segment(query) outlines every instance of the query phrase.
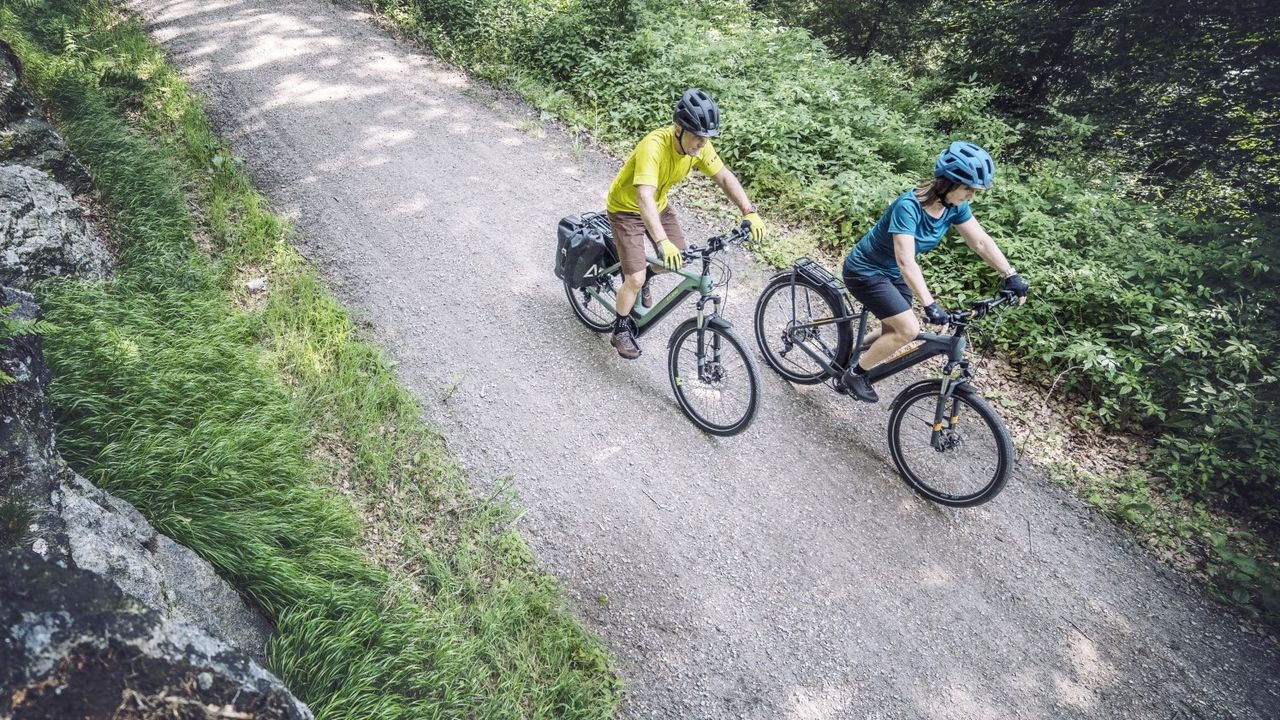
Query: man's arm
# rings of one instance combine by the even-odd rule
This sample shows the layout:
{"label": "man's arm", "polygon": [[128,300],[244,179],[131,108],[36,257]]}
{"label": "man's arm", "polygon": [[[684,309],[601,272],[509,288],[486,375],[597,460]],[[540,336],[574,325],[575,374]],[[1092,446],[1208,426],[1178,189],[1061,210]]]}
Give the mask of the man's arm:
{"label": "man's arm", "polygon": [[727,167],[723,167],[713,175],[712,179],[722,190],[739,208],[745,220],[749,223],[752,241],[758,243],[763,242],[768,232],[765,224],[750,201],[736,176]]}
{"label": "man's arm", "polygon": [[668,238],[661,222],[656,203],[656,186],[642,184],[636,186],[637,202],[642,220],[655,247]]}
{"label": "man's arm", "polygon": [[710,178],[719,186],[728,198],[737,205],[743,215],[753,212],[754,208],[740,182],[736,177],[727,167],[723,167]]}

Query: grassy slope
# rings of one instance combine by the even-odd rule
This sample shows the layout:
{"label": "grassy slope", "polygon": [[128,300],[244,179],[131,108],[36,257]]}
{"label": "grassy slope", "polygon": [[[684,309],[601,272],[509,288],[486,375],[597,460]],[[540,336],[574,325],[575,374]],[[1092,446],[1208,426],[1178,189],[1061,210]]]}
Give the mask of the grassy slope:
{"label": "grassy slope", "polygon": [[[51,283],[38,293],[47,316],[61,330],[47,339],[62,453],[85,476],[136,504],[159,529],[196,550],[277,621],[268,656],[273,670],[322,718],[539,717],[603,717],[615,715],[621,689],[605,650],[565,610],[555,581],[539,573],[524,543],[510,528],[510,509],[473,499],[461,474],[380,351],[358,340],[348,314],[331,298],[289,244],[290,229],[270,213],[209,125],[202,108],[143,31],[106,2],[49,2],[0,6],[0,33],[23,59],[25,79],[51,111],[72,148],[90,168],[120,248],[119,273],[107,283]],[[270,278],[266,302],[247,296],[238,281],[261,274]]]}

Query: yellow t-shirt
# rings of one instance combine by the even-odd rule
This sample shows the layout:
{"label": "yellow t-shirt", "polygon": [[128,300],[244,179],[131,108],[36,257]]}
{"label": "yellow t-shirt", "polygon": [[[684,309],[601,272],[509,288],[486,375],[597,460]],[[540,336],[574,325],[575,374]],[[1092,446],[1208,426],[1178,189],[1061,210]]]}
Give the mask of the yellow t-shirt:
{"label": "yellow t-shirt", "polygon": [[667,204],[666,195],[670,188],[685,178],[694,166],[709,177],[715,175],[725,166],[709,140],[700,150],[697,156],[682,155],[675,149],[675,126],[666,126],[650,133],[639,143],[611,185],[607,198],[607,209],[611,212],[639,213],[636,185],[652,185],[656,187],[655,199],[659,213],[665,209]]}

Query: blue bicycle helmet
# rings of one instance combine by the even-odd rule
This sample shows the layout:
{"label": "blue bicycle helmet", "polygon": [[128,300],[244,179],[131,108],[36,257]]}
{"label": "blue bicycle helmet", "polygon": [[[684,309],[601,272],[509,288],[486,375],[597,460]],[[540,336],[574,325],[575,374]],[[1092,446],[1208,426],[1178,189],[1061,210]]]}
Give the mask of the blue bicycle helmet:
{"label": "blue bicycle helmet", "polygon": [[674,107],[673,121],[682,128],[699,136],[708,138],[718,136],[720,132],[720,114],[718,105],[709,94],[699,88],[691,88],[686,91]]}
{"label": "blue bicycle helmet", "polygon": [[961,141],[954,141],[939,156],[935,164],[934,177],[943,177],[966,186],[981,190],[989,189],[993,185],[995,167],[993,159],[987,151],[972,143]]}

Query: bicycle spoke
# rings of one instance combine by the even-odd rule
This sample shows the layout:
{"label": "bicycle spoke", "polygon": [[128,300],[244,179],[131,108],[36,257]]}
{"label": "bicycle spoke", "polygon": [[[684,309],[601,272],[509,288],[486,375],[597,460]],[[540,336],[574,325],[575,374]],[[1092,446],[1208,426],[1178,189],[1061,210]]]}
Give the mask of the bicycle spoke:
{"label": "bicycle spoke", "polygon": [[720,424],[740,413],[751,390],[745,382],[745,365],[741,360],[726,362],[722,360],[717,370],[711,371],[718,374],[718,378],[706,378],[700,377],[696,347],[690,347],[680,352],[681,376],[688,395],[699,402],[699,414],[704,414],[715,424]]}
{"label": "bicycle spoke", "polygon": [[834,358],[835,354],[833,349],[825,343],[821,335],[821,329],[816,327],[813,331],[812,341],[820,348],[823,354],[830,358]]}
{"label": "bicycle spoke", "polygon": [[800,282],[790,282],[788,277],[780,276],[767,287],[758,302],[755,316],[757,339],[765,359],[774,370],[790,381],[805,384],[819,382],[828,374],[825,365],[806,352],[806,348],[829,361],[839,361],[842,345],[849,344],[847,327],[830,323],[814,327],[814,321],[831,319],[838,316],[838,310],[827,297],[810,285]]}
{"label": "bicycle spoke", "polygon": [[719,434],[731,434],[744,428],[754,414],[758,393],[758,378],[754,366],[739,343],[733,342],[716,327],[705,330],[702,358],[698,352],[698,330],[691,328],[677,339],[670,358],[673,387],[682,407],[703,429]]}
{"label": "bicycle spoke", "polygon": [[912,425],[920,424],[931,432],[934,422],[932,410],[925,414],[925,409],[920,405],[914,405],[906,414],[911,420]]}
{"label": "bicycle spoke", "polygon": [[[921,494],[943,504],[962,505],[984,502],[998,492],[1007,478],[1012,452],[1006,429],[990,407],[974,396],[956,394],[948,405],[949,414],[941,419],[941,429],[935,433],[934,427],[938,396],[936,386],[916,390],[902,398],[890,421],[890,442],[895,461],[903,475]],[[951,421],[956,417],[966,418],[965,422]]]}

